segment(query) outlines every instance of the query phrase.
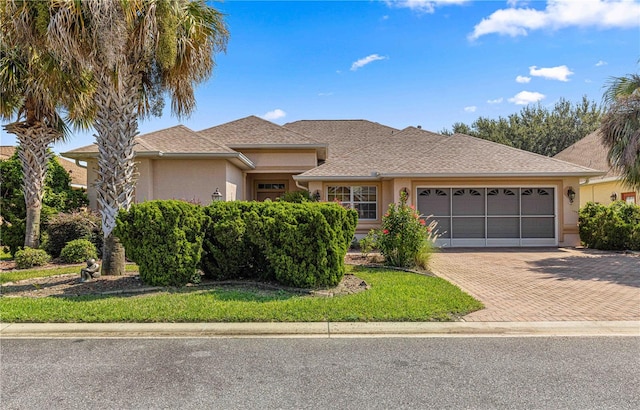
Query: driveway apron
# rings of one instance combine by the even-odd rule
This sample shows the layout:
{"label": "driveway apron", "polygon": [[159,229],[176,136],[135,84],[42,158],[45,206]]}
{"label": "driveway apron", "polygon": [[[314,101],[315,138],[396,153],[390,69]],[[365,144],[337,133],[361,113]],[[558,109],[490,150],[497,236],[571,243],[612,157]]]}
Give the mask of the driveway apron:
{"label": "driveway apron", "polygon": [[487,308],[467,315],[463,319],[468,321],[640,321],[640,255],[570,248],[509,249],[444,249],[433,255],[430,265],[433,273],[455,284],[484,303]]}

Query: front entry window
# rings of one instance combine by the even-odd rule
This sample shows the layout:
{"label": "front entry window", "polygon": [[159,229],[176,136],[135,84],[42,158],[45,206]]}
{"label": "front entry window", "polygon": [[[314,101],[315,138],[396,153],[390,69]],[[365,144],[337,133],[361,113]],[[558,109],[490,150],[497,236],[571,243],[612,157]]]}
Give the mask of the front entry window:
{"label": "front entry window", "polygon": [[281,196],[286,192],[286,182],[266,182],[258,182],[256,186],[256,201],[264,201],[268,199],[272,201]]}

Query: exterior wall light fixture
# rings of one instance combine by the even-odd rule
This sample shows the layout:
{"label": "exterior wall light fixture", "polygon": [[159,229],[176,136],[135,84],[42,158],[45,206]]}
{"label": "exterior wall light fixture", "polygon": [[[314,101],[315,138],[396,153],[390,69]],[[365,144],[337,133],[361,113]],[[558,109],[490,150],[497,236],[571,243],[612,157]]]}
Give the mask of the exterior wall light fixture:
{"label": "exterior wall light fixture", "polygon": [[320,202],[321,194],[319,190],[316,190],[313,194],[313,196],[312,194],[314,200],[318,202],[319,200]]}
{"label": "exterior wall light fixture", "polygon": [[576,193],[572,187],[569,187],[567,190],[567,195],[569,199],[570,204],[572,204],[574,201],[576,194]]}
{"label": "exterior wall light fixture", "polygon": [[216,188],[212,195],[212,200],[215,202],[221,201],[222,199],[222,195],[219,190],[220,189]]}
{"label": "exterior wall light fixture", "polygon": [[612,192],[612,194],[610,195],[610,199],[613,203],[614,202],[617,200],[617,194],[616,192]]}

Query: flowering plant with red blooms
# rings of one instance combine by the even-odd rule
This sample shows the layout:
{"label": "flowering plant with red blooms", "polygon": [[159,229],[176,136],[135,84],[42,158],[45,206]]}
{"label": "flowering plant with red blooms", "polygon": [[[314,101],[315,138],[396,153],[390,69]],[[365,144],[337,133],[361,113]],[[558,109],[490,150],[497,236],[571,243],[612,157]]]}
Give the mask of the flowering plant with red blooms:
{"label": "flowering plant with red blooms", "polygon": [[432,250],[433,244],[436,238],[434,231],[437,222],[433,221],[427,226],[427,221],[415,210],[415,205],[407,205],[407,193],[401,192],[400,204],[391,204],[382,219],[381,234],[375,235],[377,247],[385,258],[385,263],[390,266],[411,267],[417,264],[424,267]]}

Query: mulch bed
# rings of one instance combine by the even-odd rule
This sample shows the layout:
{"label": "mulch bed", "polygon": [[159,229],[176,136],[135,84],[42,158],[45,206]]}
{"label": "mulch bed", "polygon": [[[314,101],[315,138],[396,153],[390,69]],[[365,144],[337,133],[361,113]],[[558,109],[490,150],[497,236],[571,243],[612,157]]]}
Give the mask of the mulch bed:
{"label": "mulch bed", "polygon": [[[357,276],[349,274],[345,275],[339,285],[333,288],[310,290],[286,287],[276,284],[248,281],[221,281],[203,280],[200,284],[194,285],[190,284],[183,288],[165,287],[153,287],[143,284],[139,277],[137,272],[126,272],[121,276],[105,276],[86,282],[81,282],[79,272],[83,265],[78,265],[78,273],[36,278],[6,283],[0,287],[0,297],[29,297],[33,298],[50,297],[72,297],[86,295],[151,294],[163,292],[199,290],[220,287],[259,290],[264,292],[284,290],[290,292],[296,292],[312,296],[327,297],[357,293],[368,289],[369,285]],[[367,259],[362,257],[358,254],[350,254],[344,259],[347,264],[364,264],[368,263]],[[15,269],[14,261],[0,261],[0,271],[9,271]],[[62,267],[69,265],[51,263],[42,269]]]}

